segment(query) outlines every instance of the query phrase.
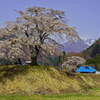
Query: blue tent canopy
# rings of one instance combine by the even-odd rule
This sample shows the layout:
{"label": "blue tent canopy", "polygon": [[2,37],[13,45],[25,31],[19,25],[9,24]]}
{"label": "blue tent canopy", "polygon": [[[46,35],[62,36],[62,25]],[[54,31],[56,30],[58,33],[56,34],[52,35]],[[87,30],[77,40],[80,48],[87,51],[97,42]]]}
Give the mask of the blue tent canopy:
{"label": "blue tent canopy", "polygon": [[97,71],[98,70],[96,70],[90,66],[82,66],[77,70],[75,71],[78,73],[93,73]]}

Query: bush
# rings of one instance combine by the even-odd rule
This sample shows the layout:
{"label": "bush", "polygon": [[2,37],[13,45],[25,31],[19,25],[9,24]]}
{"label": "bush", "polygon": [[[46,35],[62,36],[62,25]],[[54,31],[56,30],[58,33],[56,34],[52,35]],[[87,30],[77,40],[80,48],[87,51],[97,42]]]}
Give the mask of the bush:
{"label": "bush", "polygon": [[5,60],[7,59],[0,58],[0,64],[3,65],[12,65],[12,62],[9,60]]}
{"label": "bush", "polygon": [[18,64],[18,60],[16,59],[13,63],[14,65]]}

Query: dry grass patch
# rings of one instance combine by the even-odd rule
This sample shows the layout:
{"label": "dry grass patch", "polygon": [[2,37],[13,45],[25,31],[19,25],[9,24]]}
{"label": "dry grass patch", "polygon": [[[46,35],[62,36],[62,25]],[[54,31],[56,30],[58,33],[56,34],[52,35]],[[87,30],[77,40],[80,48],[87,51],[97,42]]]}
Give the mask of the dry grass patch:
{"label": "dry grass patch", "polygon": [[0,94],[21,94],[25,95],[26,94],[30,95],[37,94],[57,94],[74,93],[80,93],[87,89],[91,88],[91,89],[98,86],[99,87],[100,85],[98,85],[100,82],[100,78],[99,80],[100,75],[88,74],[74,74],[66,72],[67,71],[57,70],[56,68],[45,66],[31,66],[30,70],[28,67],[29,66],[4,66],[4,68],[2,67],[1,66],[0,71],[3,73],[0,73],[1,80],[0,78]]}

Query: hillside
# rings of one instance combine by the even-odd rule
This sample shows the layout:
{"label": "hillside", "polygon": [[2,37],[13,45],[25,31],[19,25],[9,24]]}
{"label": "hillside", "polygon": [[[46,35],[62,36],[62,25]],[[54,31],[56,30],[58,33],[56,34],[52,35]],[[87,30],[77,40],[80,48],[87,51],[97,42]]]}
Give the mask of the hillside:
{"label": "hillside", "polygon": [[88,48],[85,50],[84,50],[83,54],[85,59],[89,59],[94,58],[98,56],[100,56],[100,37],[97,41]]}
{"label": "hillside", "polygon": [[20,94],[25,95],[42,94],[57,94],[74,93],[80,93],[86,91],[91,88],[91,89],[95,87],[97,88],[100,87],[100,75],[92,74],[72,74],[64,71],[58,70],[56,68],[44,66],[31,66],[31,68],[28,68],[28,66],[0,66],[0,94]]}

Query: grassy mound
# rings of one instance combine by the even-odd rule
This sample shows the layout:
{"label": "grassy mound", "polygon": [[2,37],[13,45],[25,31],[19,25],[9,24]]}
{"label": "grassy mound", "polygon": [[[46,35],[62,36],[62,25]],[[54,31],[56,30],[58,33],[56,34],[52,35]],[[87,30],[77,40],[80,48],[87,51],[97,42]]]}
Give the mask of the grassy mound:
{"label": "grassy mound", "polygon": [[75,93],[79,93],[84,92],[85,89],[86,91],[90,88],[95,88],[100,87],[100,78],[99,80],[100,75],[92,74],[74,74],[70,73],[60,70],[57,69],[52,67],[44,66],[31,66],[29,69],[28,66],[0,66],[0,94],[20,94],[25,95],[42,94],[54,94]]}

